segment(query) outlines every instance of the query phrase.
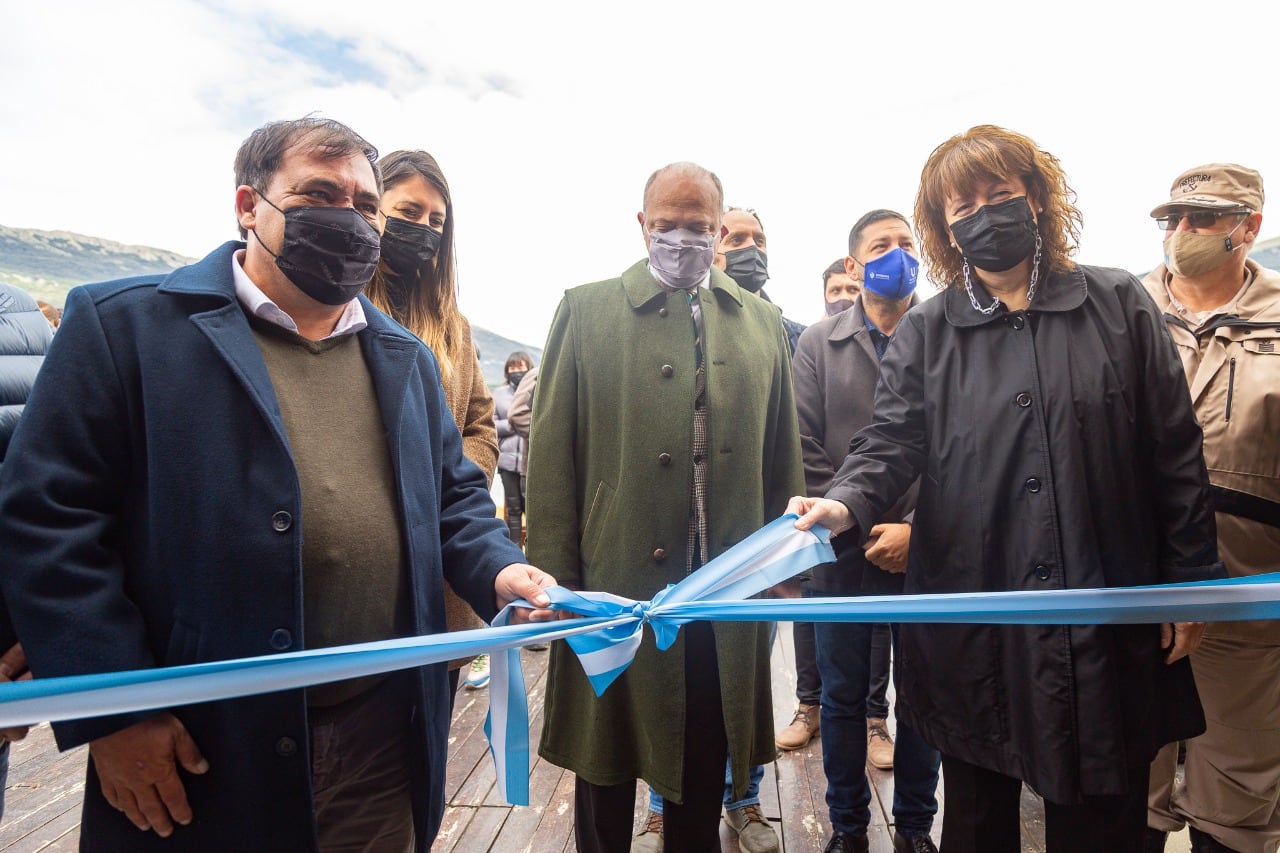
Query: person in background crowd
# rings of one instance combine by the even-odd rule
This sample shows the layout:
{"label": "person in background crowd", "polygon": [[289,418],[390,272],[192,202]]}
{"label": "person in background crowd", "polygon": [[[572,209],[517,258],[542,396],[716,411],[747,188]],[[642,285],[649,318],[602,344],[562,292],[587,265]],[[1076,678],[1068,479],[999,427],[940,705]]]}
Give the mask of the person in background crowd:
{"label": "person in background crowd", "polygon": [[[526,353],[512,353],[511,358],[522,357],[526,368],[522,374],[512,368],[508,376],[509,400],[506,410],[507,429],[520,441],[515,462],[519,472],[518,481],[520,504],[519,513],[525,514],[527,505],[527,477],[529,438],[533,394],[537,378],[537,368],[531,356]],[[536,652],[546,651],[549,647],[547,643],[535,642],[524,646],[528,651]],[[508,497],[508,513],[512,512]],[[504,493],[507,481],[504,473]],[[510,530],[510,515],[507,522]],[[495,392],[495,405],[497,405],[497,396]],[[527,538],[527,527],[523,533]]]}
{"label": "person in background crowd", "polygon": [[518,433],[508,420],[513,396],[520,382],[534,365],[532,357],[527,352],[517,351],[509,355],[504,366],[504,384],[493,391],[495,424],[497,429],[500,450],[498,468],[503,486],[506,520],[510,537],[517,545],[523,545],[524,533],[525,456],[524,451],[525,438]]}
{"label": "person in background crowd", "polygon": [[[538,376],[538,366],[531,367],[517,385],[513,393],[508,415],[509,424],[515,433],[524,440],[522,450],[523,455],[521,464],[527,475],[529,458],[530,430],[532,423],[532,404]],[[526,499],[527,497],[527,481],[526,483]]]}
{"label": "person in background crowd", "polygon": [[[727,230],[718,244],[718,250],[714,257],[714,265],[732,278],[743,289],[755,294],[767,302],[772,302],[762,288],[768,279],[767,244],[762,222],[758,214],[752,209],[729,207],[723,216],[723,227]],[[793,353],[799,337],[805,326],[784,317],[782,321],[788,340],[789,352]]]}
{"label": "person in background crowd", "polygon": [[[797,497],[789,504],[803,530],[816,522],[863,545],[883,515],[919,477],[919,492],[906,571],[907,594],[1115,587],[1203,580],[1225,576],[1217,551],[1199,427],[1162,315],[1131,274],[1072,262],[1081,217],[1059,162],[1024,135],[990,125],[974,127],[937,147],[923,169],[914,220],[931,274],[947,290],[905,314],[882,361],[872,423],[858,432],[826,498]],[[1024,781],[1044,796],[1047,851],[1131,853],[1144,847],[1149,763],[1162,745],[1203,732],[1204,722],[1187,655],[1197,647],[1203,624],[1169,625],[900,625],[897,716],[941,751],[947,791],[941,847],[949,853],[1017,853],[1020,849],[1019,801]]]}
{"label": "person in background crowd", "polygon": [[[848,452],[848,439],[871,422],[873,400],[882,358],[905,313],[918,302],[915,292],[919,266],[915,242],[904,215],[880,208],[860,217],[849,232],[847,270],[862,286],[852,308],[817,323],[803,333],[792,365],[808,494],[824,495]],[[835,853],[864,849],[872,795],[864,764],[887,765],[895,771],[893,849],[907,853],[937,853],[929,834],[937,807],[939,754],[899,717],[896,756],[886,728],[887,708],[872,707],[873,676],[888,678],[888,647],[873,664],[874,631],[887,625],[817,623],[815,629],[822,695],[823,764],[828,783],[826,798],[833,833],[825,850]],[[807,595],[839,596],[901,593],[911,537],[916,488],[914,484],[907,494],[877,520],[863,549],[847,536],[833,539],[838,561],[815,567]],[[872,749],[887,742],[890,755],[871,757]]]}
{"label": "person in background crowd", "polygon": [[[0,471],[0,542],[4,542],[3,593],[33,671],[41,678],[172,666],[444,631],[444,579],[484,616],[521,597],[545,608],[551,577],[526,564],[495,514],[483,472],[463,456],[461,436],[444,401],[435,359],[425,346],[360,295],[379,261],[379,179],[375,149],[346,125],[311,117],[267,124],[252,133],[236,153],[234,207],[244,242],[228,242],[197,263],[168,273],[75,288]],[[94,851],[429,849],[443,816],[449,697],[445,665],[429,666],[234,699],[54,723],[60,749],[89,743],[80,844]],[[517,614],[518,620],[552,618],[552,610]]]}
{"label": "person in background crowd", "polygon": [[840,258],[831,264],[823,273],[823,287],[825,315],[829,317],[850,309],[861,290],[860,281],[845,270],[846,258]]}
{"label": "person in background crowd", "polygon": [[[796,689],[797,709],[790,723],[777,733],[774,744],[780,749],[789,751],[804,748],[820,731],[820,704],[822,685],[817,663],[813,623],[795,622],[792,626],[794,661],[797,685]],[[845,260],[842,256],[823,271],[823,285],[825,316],[833,316],[850,308],[861,289],[859,283],[845,271]],[[883,700],[887,689],[887,668],[884,680],[872,675],[872,690]],[[889,650],[886,642],[877,643],[874,638],[873,634],[873,649]]]}
{"label": "person in background crowd", "polygon": [[[381,239],[381,259],[367,291],[368,299],[428,345],[437,359],[447,405],[462,435],[464,455],[484,472],[491,483],[499,454],[493,399],[484,381],[468,321],[457,308],[455,224],[451,192],[437,161],[426,151],[394,151],[379,161],[384,186],[379,215],[384,224]],[[456,631],[484,627],[484,621],[446,584],[445,596],[448,631]],[[450,685],[456,690],[460,668],[469,664],[466,686],[472,690],[486,686],[490,678],[487,654],[450,662]]]}
{"label": "person in background crowd", "polygon": [[[1213,163],[1186,170],[1173,181],[1169,199],[1150,212],[1164,231],[1164,262],[1142,281],[1163,315],[1181,360],[1204,437],[1204,450],[1217,522],[1218,548],[1229,575],[1236,577],[1275,571],[1280,562],[1280,397],[1280,274],[1246,257],[1258,238],[1264,201],[1263,180],[1257,171],[1237,164]],[[1212,623],[1190,660],[1208,724],[1204,734],[1186,741],[1184,783],[1175,789],[1176,745],[1167,745],[1152,764],[1148,817],[1148,851],[1164,850],[1166,834],[1188,824],[1194,853],[1272,853],[1280,848],[1280,621]]]}
{"label": "person in background crowd", "polygon": [[[52,340],[54,323],[48,321],[40,303],[18,287],[0,283],[0,471],[5,461],[9,446],[26,402]],[[15,635],[2,594],[0,594],[0,648],[5,650],[0,657],[0,682],[7,682],[30,677],[24,652]],[[10,742],[24,739],[29,727],[20,726],[0,730],[0,817],[3,816],[5,787],[8,778]],[[4,557],[0,557],[0,571],[5,570]]]}
{"label": "person in background crowd", "polygon": [[[679,162],[655,171],[645,186],[643,210],[636,216],[648,255],[615,278],[567,290],[548,336],[534,403],[528,476],[530,524],[527,553],[569,587],[604,591],[645,601],[782,513],[787,488],[800,488],[802,476],[787,344],[778,308],[750,295],[712,264],[717,236],[729,233],[722,225],[723,194],[719,179],[701,166]],[[663,797],[665,849],[698,851],[718,849],[727,752],[736,799],[745,795],[750,768],[774,760],[769,668],[769,631],[766,623],[691,623],[682,627],[674,647],[660,653],[646,631],[633,663],[599,698],[564,642],[552,647],[540,755],[576,773],[575,839],[582,853],[629,850],[638,777]]]}

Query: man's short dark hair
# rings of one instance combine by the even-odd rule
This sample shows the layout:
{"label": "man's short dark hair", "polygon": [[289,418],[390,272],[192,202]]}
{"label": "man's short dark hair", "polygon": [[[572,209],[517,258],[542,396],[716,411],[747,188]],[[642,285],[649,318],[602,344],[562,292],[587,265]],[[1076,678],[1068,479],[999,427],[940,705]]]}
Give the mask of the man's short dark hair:
{"label": "man's short dark hair", "polygon": [[825,269],[822,277],[824,294],[828,280],[832,275],[845,273],[845,258],[840,258],[835,261]]}
{"label": "man's short dark hair", "polygon": [[856,251],[866,228],[876,222],[888,219],[898,219],[910,227],[910,223],[905,216],[895,211],[886,209],[875,209],[863,215],[854,225],[849,234],[848,241],[849,257],[856,257]]}
{"label": "man's short dark hair", "polygon": [[[236,186],[246,185],[263,192],[280,166],[285,154],[296,147],[328,159],[335,159],[359,153],[366,157],[372,166],[379,194],[382,190],[382,178],[376,163],[379,153],[374,146],[346,125],[331,119],[307,116],[300,119],[275,121],[258,128],[242,143],[235,157],[234,167]],[[239,227],[241,238],[247,237],[246,229]]]}

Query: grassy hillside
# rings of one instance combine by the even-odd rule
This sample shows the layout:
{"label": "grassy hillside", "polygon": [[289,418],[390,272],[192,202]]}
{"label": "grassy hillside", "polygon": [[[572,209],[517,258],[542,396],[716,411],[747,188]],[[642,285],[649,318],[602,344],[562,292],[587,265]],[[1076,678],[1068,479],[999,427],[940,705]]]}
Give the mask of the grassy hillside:
{"label": "grassy hillside", "polygon": [[[14,285],[57,306],[62,306],[69,289],[80,284],[152,273],[163,273],[196,260],[169,251],[148,247],[127,245],[94,237],[67,232],[14,228],[0,225],[0,282]],[[492,386],[503,382],[503,366],[509,353],[518,350],[527,351],[540,361],[541,347],[511,340],[473,325],[473,335],[481,354],[481,365],[487,382]]]}

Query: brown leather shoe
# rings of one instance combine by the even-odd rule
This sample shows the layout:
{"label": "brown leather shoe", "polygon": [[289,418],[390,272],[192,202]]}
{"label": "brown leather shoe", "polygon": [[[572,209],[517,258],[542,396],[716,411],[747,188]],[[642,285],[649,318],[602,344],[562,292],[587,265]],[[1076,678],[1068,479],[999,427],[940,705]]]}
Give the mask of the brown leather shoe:
{"label": "brown leather shoe", "polygon": [[867,718],[867,761],[874,767],[881,770],[893,770],[894,745],[892,739],[888,731],[885,719],[877,718]]}
{"label": "brown leather shoe", "polygon": [[811,739],[820,733],[819,706],[800,704],[791,723],[776,735],[775,742],[778,748],[784,750],[794,750],[804,747]]}

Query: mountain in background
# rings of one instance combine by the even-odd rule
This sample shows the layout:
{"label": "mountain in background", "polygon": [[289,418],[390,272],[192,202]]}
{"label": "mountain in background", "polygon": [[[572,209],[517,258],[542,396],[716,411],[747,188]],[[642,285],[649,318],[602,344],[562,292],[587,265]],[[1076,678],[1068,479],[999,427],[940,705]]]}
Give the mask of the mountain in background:
{"label": "mountain in background", "polygon": [[[0,225],[0,281],[23,289],[35,297],[61,307],[69,290],[76,285],[144,274],[163,273],[198,260],[164,250],[140,246],[133,246],[69,232],[13,228]],[[473,325],[472,334],[481,357],[481,364],[486,381],[493,387],[503,381],[505,360],[512,351],[522,350],[528,352],[540,363],[542,348],[509,339]]]}

